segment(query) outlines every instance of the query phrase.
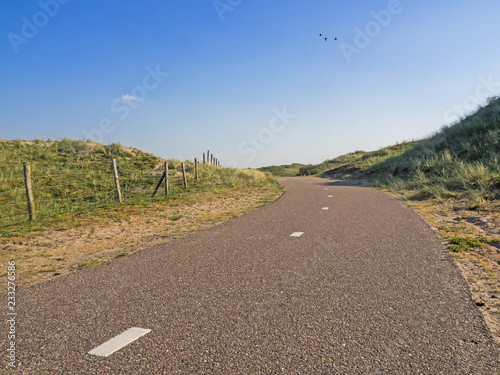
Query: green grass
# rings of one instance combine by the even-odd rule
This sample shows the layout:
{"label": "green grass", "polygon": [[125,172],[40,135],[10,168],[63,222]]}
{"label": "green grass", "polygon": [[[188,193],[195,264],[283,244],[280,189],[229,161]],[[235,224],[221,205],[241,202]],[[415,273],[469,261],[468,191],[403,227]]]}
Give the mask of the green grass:
{"label": "green grass", "polygon": [[[71,213],[91,212],[95,215],[111,215],[110,210],[117,206],[115,184],[112,171],[112,159],[116,159],[123,201],[123,205],[146,206],[158,201],[182,199],[194,192],[202,192],[208,189],[237,189],[243,187],[269,187],[277,184],[270,176],[258,171],[211,167],[199,168],[199,181],[194,180],[194,161],[185,161],[186,171],[188,178],[188,189],[184,188],[181,173],[181,159],[169,159],[169,195],[165,197],[163,185],[159,190],[155,198],[150,197],[163,172],[164,160],[154,155],[116,144],[106,146],[97,143],[67,139],[55,141],[27,141],[19,139],[12,141],[0,141],[0,236],[8,237],[22,230],[30,231],[44,229],[48,224],[58,227],[66,227],[58,224],[68,221]],[[37,220],[29,223],[23,173],[23,162],[29,162],[31,166],[31,177],[36,210]]]}
{"label": "green grass", "polygon": [[156,156],[132,149],[126,149],[117,144],[106,146],[90,142],[62,139],[58,141],[25,141],[20,139],[13,141],[0,141],[0,226],[27,219],[27,209],[23,173],[23,162],[30,163],[32,184],[37,216],[41,218],[90,207],[116,200],[116,194],[111,165],[111,160],[116,158],[123,197],[127,199],[142,195],[151,190],[160,173],[158,168],[163,160]]}
{"label": "green grass", "polygon": [[272,174],[273,176],[280,177],[291,177],[298,176],[300,173],[301,168],[305,167],[305,165],[303,164],[298,163],[294,163],[290,165],[273,166],[263,167],[258,169],[258,170]]}
{"label": "green grass", "polygon": [[275,176],[285,177],[300,176],[320,176],[330,178],[340,179],[349,177],[358,172],[363,171],[373,164],[387,159],[393,156],[400,154],[413,144],[413,142],[405,142],[403,143],[388,147],[373,152],[357,151],[328,160],[316,165],[310,164],[306,165],[297,163],[290,165],[274,166],[258,168],[259,170],[268,172]]}
{"label": "green grass", "polygon": [[463,237],[456,235],[448,238],[448,249],[454,252],[469,251],[473,248],[477,248],[481,247],[483,243],[489,244],[496,243],[500,242],[500,239],[496,238],[476,237]]}
{"label": "green grass", "polygon": [[400,155],[389,159],[383,162],[374,164],[367,169],[365,176],[374,181],[376,185],[396,190],[411,190],[415,191],[414,199],[458,197],[466,197],[478,203],[485,199],[496,198],[500,187],[500,102],[496,100],[456,124],[444,127],[433,135],[416,143]]}
{"label": "green grass", "polygon": [[360,151],[356,151],[352,153],[344,155],[338,157],[324,162],[313,168],[314,172],[321,174],[322,177],[337,179],[342,179],[352,177],[365,172],[374,164],[380,163],[397,156],[401,154],[412,146],[413,146],[415,142],[403,142],[395,145],[383,148],[379,150],[370,152]]}
{"label": "green grass", "polygon": [[469,251],[471,248],[480,247],[482,246],[482,242],[481,239],[455,236],[449,240],[448,249],[454,252]]}
{"label": "green grass", "polygon": [[98,259],[95,259],[89,262],[82,262],[78,264],[78,268],[80,269],[89,268],[99,264],[102,262]]}

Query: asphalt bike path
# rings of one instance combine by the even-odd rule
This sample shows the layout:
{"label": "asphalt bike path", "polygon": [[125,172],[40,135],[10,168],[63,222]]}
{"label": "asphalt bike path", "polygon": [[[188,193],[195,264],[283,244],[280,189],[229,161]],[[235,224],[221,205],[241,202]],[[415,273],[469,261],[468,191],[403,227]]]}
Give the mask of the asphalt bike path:
{"label": "asphalt bike path", "polygon": [[[8,373],[43,374],[327,374],[499,374],[498,352],[468,291],[467,286],[443,245],[425,222],[402,203],[384,193],[369,188],[341,186],[315,178],[281,178],[287,192],[274,203],[230,221],[147,250],[18,291],[17,296],[17,369]],[[7,348],[6,334],[2,334],[3,347]]]}

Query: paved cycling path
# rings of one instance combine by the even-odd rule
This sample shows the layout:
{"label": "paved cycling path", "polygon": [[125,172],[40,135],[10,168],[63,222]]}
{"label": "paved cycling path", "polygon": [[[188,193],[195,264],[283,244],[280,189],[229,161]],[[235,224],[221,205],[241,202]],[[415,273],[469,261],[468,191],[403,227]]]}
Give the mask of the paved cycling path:
{"label": "paved cycling path", "polygon": [[[145,251],[85,270],[18,292],[18,372],[29,374],[184,374],[211,373],[234,374],[388,373],[395,374],[498,374],[498,353],[467,290],[467,286],[442,245],[429,227],[402,203],[381,192],[366,188],[341,186],[311,178],[280,179],[288,191],[273,204],[228,222]],[[138,339],[107,357],[90,356],[86,353],[133,327],[141,328]],[[300,237],[290,237],[293,232],[304,232]]]}

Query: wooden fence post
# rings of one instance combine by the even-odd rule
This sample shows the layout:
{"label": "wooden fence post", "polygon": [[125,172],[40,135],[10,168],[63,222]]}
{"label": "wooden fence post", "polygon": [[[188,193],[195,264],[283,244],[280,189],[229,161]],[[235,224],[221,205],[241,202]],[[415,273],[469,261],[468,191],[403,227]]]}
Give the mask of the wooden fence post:
{"label": "wooden fence post", "polygon": [[162,183],[165,178],[166,180],[167,175],[167,171],[165,170],[162,175],[160,179],[153,192],[151,197],[154,197],[156,194]]}
{"label": "wooden fence post", "polygon": [[203,155],[203,166],[205,166],[206,156],[204,152]]}
{"label": "wooden fence post", "polygon": [[209,164],[210,158],[210,153],[208,149],[207,151],[207,164]]}
{"label": "wooden fence post", "polygon": [[183,162],[181,163],[183,176],[184,183],[184,187],[187,188],[187,181],[185,169],[185,165]]}
{"label": "wooden fence post", "polygon": [[118,202],[122,203],[122,199],[120,187],[118,174],[117,170],[116,159],[113,159],[112,162],[113,171],[116,189],[117,194],[117,198]]}
{"label": "wooden fence post", "polygon": [[165,173],[165,195],[168,195],[169,190],[168,173],[168,161],[165,161],[164,165]]}
{"label": "wooden fence post", "polygon": [[194,159],[195,171],[195,180],[198,180],[198,163],[197,158]]}
{"label": "wooden fence post", "polygon": [[24,174],[24,178],[26,193],[28,206],[29,218],[30,221],[34,221],[36,217],[35,212],[35,208],[32,188],[31,181],[31,177],[30,164],[28,163],[24,163],[23,166]]}

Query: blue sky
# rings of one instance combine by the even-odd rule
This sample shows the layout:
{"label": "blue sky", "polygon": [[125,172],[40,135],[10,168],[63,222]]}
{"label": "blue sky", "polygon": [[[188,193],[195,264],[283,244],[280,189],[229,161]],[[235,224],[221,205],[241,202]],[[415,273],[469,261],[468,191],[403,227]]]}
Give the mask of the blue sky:
{"label": "blue sky", "polygon": [[[4,0],[0,11],[0,139],[92,138],[106,144],[117,142],[168,158],[192,159],[210,148],[224,165],[250,167],[297,162],[315,163],[355,150],[372,150],[401,141],[425,137],[483,102],[487,96],[500,95],[499,2],[495,0],[469,1],[375,0],[369,1],[309,0],[217,0],[149,1]],[[319,37],[319,32],[328,37],[327,41]]]}

